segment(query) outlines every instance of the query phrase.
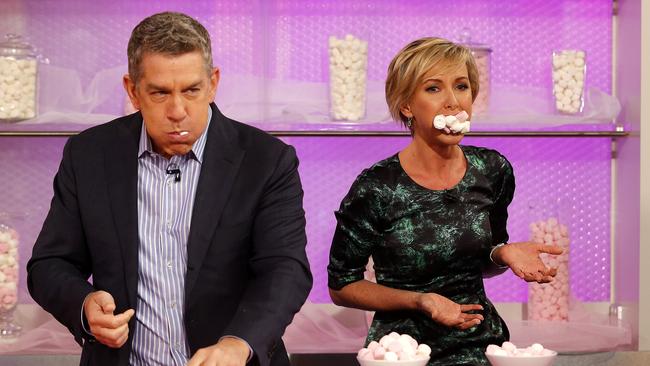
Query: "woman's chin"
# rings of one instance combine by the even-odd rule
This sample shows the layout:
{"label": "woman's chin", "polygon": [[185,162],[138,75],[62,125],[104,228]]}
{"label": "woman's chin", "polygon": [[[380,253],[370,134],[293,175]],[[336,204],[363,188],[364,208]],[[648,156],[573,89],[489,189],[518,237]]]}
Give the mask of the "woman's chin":
{"label": "woman's chin", "polygon": [[436,139],[441,142],[445,144],[452,145],[456,145],[460,143],[464,136],[463,134],[449,134],[442,132],[436,136]]}

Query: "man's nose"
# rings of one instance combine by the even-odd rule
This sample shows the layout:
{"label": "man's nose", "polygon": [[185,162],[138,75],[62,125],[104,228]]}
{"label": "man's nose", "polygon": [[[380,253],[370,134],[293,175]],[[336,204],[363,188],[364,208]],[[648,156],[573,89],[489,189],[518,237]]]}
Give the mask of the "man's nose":
{"label": "man's nose", "polygon": [[167,107],[167,116],[170,120],[175,121],[179,121],[183,120],[186,116],[185,103],[181,95],[171,95],[173,96],[169,99],[169,103]]}

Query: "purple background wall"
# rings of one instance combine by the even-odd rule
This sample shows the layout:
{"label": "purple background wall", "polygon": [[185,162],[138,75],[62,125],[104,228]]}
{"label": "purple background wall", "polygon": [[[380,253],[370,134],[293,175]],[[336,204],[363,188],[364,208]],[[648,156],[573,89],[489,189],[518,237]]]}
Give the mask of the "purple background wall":
{"label": "purple background wall", "polygon": [[[28,35],[54,65],[77,70],[85,84],[100,70],[126,64],[125,50],[130,30],[144,16],[167,9],[183,11],[198,18],[212,34],[216,62],[225,74],[246,74],[272,78],[323,81],[327,78],[326,40],[328,36],[352,33],[369,41],[369,79],[383,80],[388,62],[397,50],[414,38],[426,35],[438,35],[454,39],[464,26],[471,30],[475,40],[491,45],[493,49],[493,85],[503,87],[549,87],[550,54],[554,49],[579,48],[587,51],[589,67],[587,85],[611,92],[611,0],[430,1],[195,1],[191,2],[169,1],[163,5],[140,1],[24,0],[0,5],[0,34],[12,31]],[[544,206],[558,206],[556,210],[572,229],[572,289],[581,300],[608,301],[610,284],[610,139],[547,138],[467,138],[465,143],[496,148],[507,156],[515,167],[518,189],[511,210],[510,231],[513,240],[525,240],[531,216],[529,202]],[[316,282],[310,298],[314,302],[327,302],[325,268],[334,222],[332,213],[361,169],[396,152],[408,142],[408,138],[321,138],[291,137],[284,140],[296,146],[300,157],[308,220],[309,254]],[[21,257],[26,261],[49,204],[52,177],[59,161],[64,138],[1,138],[0,143],[0,177],[3,189],[0,198],[0,210],[28,215],[13,222],[22,234]],[[487,281],[488,291],[495,301],[526,301],[526,285],[508,275]],[[117,92],[115,97],[94,112],[120,113],[123,95]],[[250,89],[264,89],[262,83]],[[22,301],[32,301],[23,294]]]}

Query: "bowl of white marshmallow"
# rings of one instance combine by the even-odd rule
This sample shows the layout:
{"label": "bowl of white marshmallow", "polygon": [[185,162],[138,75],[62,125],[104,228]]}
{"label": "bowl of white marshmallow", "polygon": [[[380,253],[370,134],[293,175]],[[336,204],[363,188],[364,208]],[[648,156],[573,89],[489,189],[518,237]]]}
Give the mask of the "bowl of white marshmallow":
{"label": "bowl of white marshmallow", "polygon": [[556,351],[545,349],[541,344],[537,343],[525,348],[517,348],[512,342],[505,342],[500,346],[492,344],[488,346],[485,353],[488,359],[493,366],[551,366],[554,362],[557,355]]}
{"label": "bowl of white marshmallow", "polygon": [[401,334],[393,332],[381,338],[379,342],[373,341],[368,344],[368,346],[358,351],[357,360],[361,366],[425,366],[430,359],[431,348],[425,344],[418,344],[414,338],[407,334]]}

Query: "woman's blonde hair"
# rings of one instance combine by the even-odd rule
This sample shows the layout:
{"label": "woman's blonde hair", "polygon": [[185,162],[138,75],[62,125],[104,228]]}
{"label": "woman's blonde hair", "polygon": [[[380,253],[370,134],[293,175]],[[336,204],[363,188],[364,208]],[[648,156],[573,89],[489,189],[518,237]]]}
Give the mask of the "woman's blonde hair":
{"label": "woman's blonde hair", "polygon": [[402,114],[400,110],[412,97],[418,85],[422,82],[424,75],[435,66],[442,64],[455,64],[464,63],[467,69],[473,102],[479,91],[479,80],[477,67],[471,51],[465,47],[442,38],[426,37],[411,42],[396,55],[389,65],[385,88],[386,99],[390,113],[395,121],[401,121],[406,127],[407,117]]}

